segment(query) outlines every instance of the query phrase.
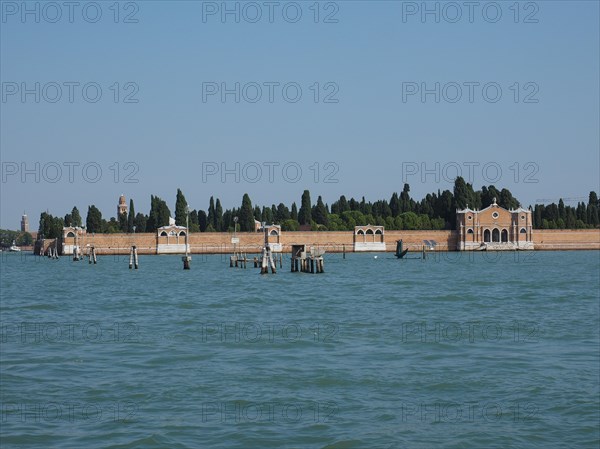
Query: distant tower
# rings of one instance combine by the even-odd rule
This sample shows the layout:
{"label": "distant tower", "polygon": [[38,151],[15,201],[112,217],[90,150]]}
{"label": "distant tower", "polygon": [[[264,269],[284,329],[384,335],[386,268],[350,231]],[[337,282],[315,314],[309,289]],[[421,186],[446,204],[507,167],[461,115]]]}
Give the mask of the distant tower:
{"label": "distant tower", "polygon": [[22,215],[21,222],[21,231],[24,232],[29,232],[29,224],[27,215],[25,213]]}
{"label": "distant tower", "polygon": [[127,204],[126,203],[126,199],[124,195],[122,194],[119,199],[119,202],[117,212],[118,216],[122,215],[123,213],[127,214],[128,210]]}

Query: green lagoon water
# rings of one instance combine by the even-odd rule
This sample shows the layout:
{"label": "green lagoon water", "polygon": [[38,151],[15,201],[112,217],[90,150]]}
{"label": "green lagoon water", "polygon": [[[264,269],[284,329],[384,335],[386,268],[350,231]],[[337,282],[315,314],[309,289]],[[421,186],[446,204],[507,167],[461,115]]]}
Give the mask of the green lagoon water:
{"label": "green lagoon water", "polygon": [[139,270],[128,270],[127,257],[99,257],[98,265],[15,254],[1,254],[0,448],[14,448],[598,448],[600,444],[600,359],[599,330],[600,252],[569,252],[442,254],[428,260],[396,260],[389,254],[325,255],[325,274],[290,273],[288,261],[277,275],[260,276],[256,269],[230,269],[225,256],[194,256],[191,271],[184,271],[179,256],[141,256]]}

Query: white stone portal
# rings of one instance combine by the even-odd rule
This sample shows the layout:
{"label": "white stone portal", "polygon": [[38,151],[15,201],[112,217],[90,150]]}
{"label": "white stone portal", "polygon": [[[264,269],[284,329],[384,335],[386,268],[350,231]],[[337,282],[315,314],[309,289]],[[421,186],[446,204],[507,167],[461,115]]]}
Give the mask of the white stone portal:
{"label": "white stone portal", "polygon": [[354,252],[369,252],[371,251],[376,252],[386,251],[386,246],[384,238],[384,226],[376,226],[368,225],[366,226],[355,226],[354,235]]}

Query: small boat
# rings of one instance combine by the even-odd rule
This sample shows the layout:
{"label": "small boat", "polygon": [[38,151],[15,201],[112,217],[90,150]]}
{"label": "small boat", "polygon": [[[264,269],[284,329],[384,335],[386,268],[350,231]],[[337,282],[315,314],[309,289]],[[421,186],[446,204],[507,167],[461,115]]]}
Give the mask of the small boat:
{"label": "small boat", "polygon": [[15,242],[13,239],[13,243],[11,247],[10,245],[9,252],[21,252],[21,250],[18,246],[17,247]]}

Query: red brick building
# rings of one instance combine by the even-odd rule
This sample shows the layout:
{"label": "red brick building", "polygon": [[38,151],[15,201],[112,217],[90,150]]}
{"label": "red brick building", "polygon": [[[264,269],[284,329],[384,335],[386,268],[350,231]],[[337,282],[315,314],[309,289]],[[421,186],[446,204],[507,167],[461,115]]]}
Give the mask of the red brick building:
{"label": "red brick building", "polygon": [[504,250],[533,249],[532,220],[532,211],[521,208],[513,210],[508,210],[499,206],[494,198],[493,204],[482,210],[473,210],[468,207],[462,210],[457,210],[457,229],[458,233],[457,250]]}

